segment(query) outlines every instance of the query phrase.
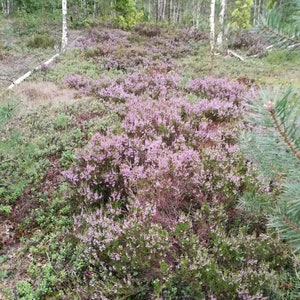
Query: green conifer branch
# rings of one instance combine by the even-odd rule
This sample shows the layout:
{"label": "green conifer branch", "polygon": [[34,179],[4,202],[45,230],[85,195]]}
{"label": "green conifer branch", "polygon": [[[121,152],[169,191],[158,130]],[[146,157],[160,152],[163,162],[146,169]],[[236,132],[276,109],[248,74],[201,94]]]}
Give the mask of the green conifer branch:
{"label": "green conifer branch", "polygon": [[264,24],[263,29],[265,32],[269,32],[270,34],[279,38],[279,39],[287,41],[289,43],[299,44],[300,43],[300,39],[297,38],[292,36],[286,35],[278,31],[266,24]]}
{"label": "green conifer branch", "polygon": [[[300,170],[299,165],[300,155],[299,128],[297,124],[299,120],[300,100],[298,90],[290,88],[285,91],[281,91],[278,95],[271,93],[267,90],[262,90],[260,98],[249,105],[249,115],[248,119],[250,127],[250,131],[245,136],[253,136],[253,139],[247,139],[247,144],[242,144],[245,154],[256,163],[257,161],[258,173],[267,179],[270,173],[278,188],[275,193],[267,193],[265,197],[269,196],[269,206],[263,202],[260,194],[256,195],[247,196],[241,199],[246,203],[241,202],[242,207],[251,208],[255,209],[255,203],[260,208],[264,209],[265,213],[269,215],[269,226],[275,228],[280,234],[282,238],[289,242],[295,253],[300,253]],[[274,169],[270,161],[274,163],[278,168]],[[253,144],[249,148],[249,140]]]}
{"label": "green conifer branch", "polygon": [[264,34],[267,39],[272,40],[274,45],[282,48],[288,46],[287,50],[288,49],[292,50],[300,47],[300,20],[299,16],[300,8],[300,0],[286,0],[275,4],[276,5],[271,5],[271,9],[268,10],[265,14],[260,16],[259,24],[257,29]]}
{"label": "green conifer branch", "polygon": [[276,117],[274,106],[274,104],[270,102],[265,106],[270,113],[272,119],[274,123],[276,128],[280,134],[284,141],[294,154],[296,158],[300,160],[300,153],[292,142],[288,137],[283,128],[278,121]]}
{"label": "green conifer branch", "polygon": [[283,221],[290,229],[300,233],[300,228],[294,223],[285,216],[282,216],[282,219]]}

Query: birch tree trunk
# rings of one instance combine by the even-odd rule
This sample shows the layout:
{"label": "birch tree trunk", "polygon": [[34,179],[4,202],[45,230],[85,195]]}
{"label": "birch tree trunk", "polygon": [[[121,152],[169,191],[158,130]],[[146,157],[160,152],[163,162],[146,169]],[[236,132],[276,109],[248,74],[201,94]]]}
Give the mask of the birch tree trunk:
{"label": "birch tree trunk", "polygon": [[210,19],[210,40],[211,52],[214,52],[215,46],[215,5],[216,0],[211,0],[211,4]]}
{"label": "birch tree trunk", "polygon": [[8,16],[10,13],[10,0],[3,0],[2,3],[3,10],[3,14],[4,16]]}
{"label": "birch tree trunk", "polygon": [[68,36],[67,19],[67,0],[62,0],[62,39],[61,48],[61,52],[65,52],[68,42]]}
{"label": "birch tree trunk", "polygon": [[148,21],[152,20],[151,19],[151,0],[148,0]]}
{"label": "birch tree trunk", "polygon": [[98,1],[94,0],[93,7],[93,18],[96,18],[97,17],[98,7]]}
{"label": "birch tree trunk", "polygon": [[171,17],[172,5],[172,0],[168,0],[167,13],[168,22],[170,25],[171,21]]}
{"label": "birch tree trunk", "polygon": [[201,8],[200,10],[200,5],[201,4],[197,3],[196,12],[196,21],[195,25],[198,30],[199,28],[200,18]]}
{"label": "birch tree trunk", "polygon": [[211,49],[210,56],[210,73],[211,77],[213,75],[214,67],[215,49],[215,8],[216,0],[211,0],[210,11],[210,45]]}
{"label": "birch tree trunk", "polygon": [[219,16],[219,20],[220,30],[217,39],[217,46],[220,50],[222,47],[223,42],[224,26],[224,18],[225,14],[226,0],[221,0],[221,10]]}

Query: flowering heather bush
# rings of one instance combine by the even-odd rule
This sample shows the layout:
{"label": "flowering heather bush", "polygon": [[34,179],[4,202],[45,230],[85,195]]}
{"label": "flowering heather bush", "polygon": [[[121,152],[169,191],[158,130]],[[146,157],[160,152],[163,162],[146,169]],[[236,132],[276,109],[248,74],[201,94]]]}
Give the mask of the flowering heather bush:
{"label": "flowering heather bush", "polygon": [[[101,75],[97,80],[78,74],[69,74],[64,77],[62,81],[62,85],[69,88],[73,88],[77,90],[81,93],[85,95],[98,95],[100,90],[107,87],[112,85],[112,78],[104,74]],[[114,82],[116,79],[115,77]]]}
{"label": "flowering heather bush", "polygon": [[[81,260],[85,261],[86,268],[79,270],[92,292],[91,299],[121,299],[133,296],[137,299],[203,299],[207,297],[219,299],[258,299],[262,295],[271,297],[278,292],[278,287],[272,284],[274,277],[271,270],[289,263],[287,255],[270,236],[260,233],[248,234],[246,228],[231,233],[228,222],[229,212],[237,195],[247,184],[247,170],[234,140],[242,125],[243,98],[246,89],[242,84],[224,79],[209,78],[193,80],[184,87],[180,87],[178,77],[169,73],[161,73],[154,71],[152,75],[136,72],[119,81],[97,91],[103,101],[116,108],[122,119],[121,133],[115,134],[108,132],[95,134],[87,146],[78,156],[76,162],[64,175],[75,188],[74,200],[84,205],[81,214],[75,217],[74,233],[83,245]],[[109,104],[114,99],[121,99],[124,104]],[[206,99],[194,99],[205,94]]]}
{"label": "flowering heather bush", "polygon": [[168,68],[171,68],[174,63],[171,59],[182,57],[193,52],[195,47],[190,41],[194,39],[193,35],[181,34],[178,39],[168,36],[154,36],[150,38],[145,38],[144,34],[140,32],[143,37],[139,43],[132,43],[131,39],[135,39],[138,34],[137,32],[133,33],[129,33],[119,30],[103,31],[92,29],[86,38],[82,37],[78,38],[74,45],[84,49],[85,57],[89,59],[93,59],[102,69],[111,70],[133,71],[139,68],[143,69],[146,67],[156,66],[162,64],[168,64]]}
{"label": "flowering heather bush", "polygon": [[[199,210],[189,214],[179,213],[172,231],[165,229],[160,223],[152,222],[158,208],[152,203],[145,204],[138,201],[133,201],[123,209],[113,208],[112,204],[103,209],[78,216],[75,223],[79,232],[78,237],[85,246],[81,259],[89,259],[89,268],[83,272],[83,278],[88,285],[92,295],[91,299],[123,299],[134,295],[136,299],[208,299],[209,295],[213,299],[261,299],[265,296],[274,299],[279,287],[271,283],[276,277],[269,269],[289,267],[290,262],[289,257],[274,239],[267,235],[248,235],[245,227],[237,234],[231,234],[225,231],[227,218],[223,210],[219,208],[206,206]],[[206,239],[199,239],[199,231],[205,232]]]}
{"label": "flowering heather bush", "polygon": [[203,79],[198,78],[189,82],[187,85],[187,90],[203,98],[213,99],[214,98],[218,99],[219,98],[223,100],[228,100],[231,104],[242,100],[245,92],[246,87],[242,86],[240,82],[236,81],[231,81],[226,78],[216,78],[211,77]]}
{"label": "flowering heather bush", "polygon": [[106,42],[111,42],[126,43],[129,33],[128,33],[124,31],[115,29],[115,30],[109,29],[111,30],[103,30],[103,31],[92,28],[89,32],[86,37],[80,37],[75,41],[75,45],[76,47],[85,48],[91,46],[97,45],[98,44],[100,45]]}
{"label": "flowering heather bush", "polygon": [[[217,192],[223,195],[231,196],[237,193],[243,181],[244,174],[240,172],[240,165],[238,148],[232,143],[239,127],[238,119],[241,114],[242,104],[236,104],[238,95],[235,89],[233,96],[229,100],[226,93],[223,99],[202,100],[196,103],[191,103],[181,98],[169,98],[168,92],[176,89],[176,78],[168,75],[164,77],[160,75],[147,82],[146,77],[138,74],[134,74],[123,81],[122,85],[113,85],[98,92],[108,98],[116,97],[125,101],[126,112],[122,124],[123,132],[120,136],[105,134],[96,134],[85,151],[79,157],[80,165],[69,171],[66,175],[75,185],[83,185],[79,193],[88,199],[96,199],[119,200],[123,197],[133,194],[137,197],[150,198],[162,195],[157,201],[164,207],[181,207],[180,202],[199,203]],[[155,100],[148,100],[151,94]]]}
{"label": "flowering heather bush", "polygon": [[124,78],[121,76],[115,78],[113,82],[110,77],[103,75],[99,79],[95,80],[78,74],[67,75],[63,80],[63,85],[76,89],[82,93],[85,94],[97,96],[104,100],[114,99],[121,102],[132,98],[133,97],[142,96],[145,98],[151,98],[156,99],[160,97],[168,98],[175,94],[178,89],[179,76],[172,74],[168,74],[162,73],[153,68],[145,72],[147,73],[136,72]]}

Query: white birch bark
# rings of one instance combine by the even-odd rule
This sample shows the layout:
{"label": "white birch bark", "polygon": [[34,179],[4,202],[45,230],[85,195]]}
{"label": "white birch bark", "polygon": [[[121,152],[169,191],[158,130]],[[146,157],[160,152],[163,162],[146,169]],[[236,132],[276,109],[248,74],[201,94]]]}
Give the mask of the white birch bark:
{"label": "white birch bark", "polygon": [[179,0],[178,7],[177,20],[178,24],[181,20],[181,14],[182,6],[182,2],[183,1]]}
{"label": "white birch bark", "polygon": [[172,15],[173,9],[173,0],[170,0],[169,6],[170,4],[169,9],[169,22],[170,22],[174,21],[172,19],[173,13]]}
{"label": "white birch bark", "polygon": [[199,29],[200,19],[200,6],[199,2],[197,2],[196,11],[196,28]]}
{"label": "white birch bark", "polygon": [[162,14],[163,16],[163,20],[166,21],[167,17],[167,4],[168,6],[167,1],[170,1],[168,0],[163,0],[163,10]]}
{"label": "white birch bark", "polygon": [[216,0],[211,0],[211,4],[210,19],[210,41],[211,51],[213,52],[215,48],[215,5]]}
{"label": "white birch bark", "polygon": [[61,48],[61,52],[65,52],[68,44],[68,36],[67,19],[67,0],[62,0],[62,39]]}
{"label": "white birch bark", "polygon": [[96,0],[94,0],[93,7],[93,18],[96,18],[97,14],[97,5],[98,7],[97,3],[98,4]]}
{"label": "white birch bark", "polygon": [[222,47],[223,42],[224,26],[224,18],[225,14],[226,0],[221,0],[221,10],[219,14],[219,20],[220,30],[217,39],[217,46],[220,50]]}
{"label": "white birch bark", "polygon": [[3,0],[2,2],[3,14],[4,16],[8,16],[10,13],[10,0]]}
{"label": "white birch bark", "polygon": [[257,0],[254,0],[253,7],[254,7],[253,10],[253,20],[252,25],[254,26],[256,25],[257,13],[258,4],[257,6]]}
{"label": "white birch bark", "polygon": [[45,62],[41,64],[32,70],[27,72],[27,73],[23,75],[13,82],[8,88],[8,89],[12,89],[17,85],[24,81],[25,79],[29,77],[36,71],[40,70],[44,67],[46,67],[50,65],[58,56],[59,58],[59,54],[57,53],[48,60]]}

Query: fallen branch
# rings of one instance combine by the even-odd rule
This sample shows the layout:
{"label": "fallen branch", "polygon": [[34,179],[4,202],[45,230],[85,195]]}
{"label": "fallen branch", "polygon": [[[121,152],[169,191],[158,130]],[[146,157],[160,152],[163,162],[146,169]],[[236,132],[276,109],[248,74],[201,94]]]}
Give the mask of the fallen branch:
{"label": "fallen branch", "polygon": [[245,61],[245,59],[241,56],[237,54],[237,53],[233,51],[228,49],[227,51],[228,55],[231,55],[237,58],[242,61]]}
{"label": "fallen branch", "polygon": [[8,88],[8,89],[12,89],[17,85],[24,81],[24,80],[30,76],[35,72],[42,69],[42,68],[46,67],[52,63],[60,54],[58,53],[56,54],[48,60],[46,62],[42,63],[38,66],[32,70],[27,72],[27,73],[20,77],[11,84]]}
{"label": "fallen branch", "polygon": [[286,48],[288,49],[286,50],[293,50],[299,47],[300,47],[300,43],[296,43],[298,44],[290,45]]}

